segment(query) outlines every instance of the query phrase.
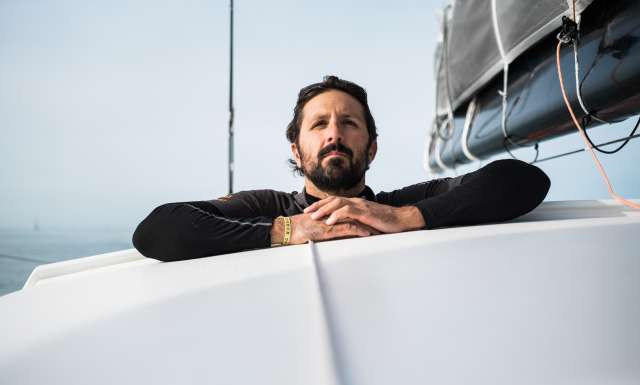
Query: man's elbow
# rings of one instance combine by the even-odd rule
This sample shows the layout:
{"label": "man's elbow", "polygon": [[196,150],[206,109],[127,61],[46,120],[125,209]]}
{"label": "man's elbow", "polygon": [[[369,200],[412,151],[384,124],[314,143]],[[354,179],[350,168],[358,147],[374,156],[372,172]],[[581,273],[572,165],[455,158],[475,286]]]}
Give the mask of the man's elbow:
{"label": "man's elbow", "polygon": [[533,210],[536,207],[543,202],[546,197],[551,185],[550,179],[544,171],[538,167],[524,162],[520,162],[523,164],[522,169],[522,174],[518,181],[521,185],[520,191],[527,197],[531,206],[527,211]]}
{"label": "man's elbow", "polygon": [[518,209],[509,216],[516,217],[524,214],[532,210],[544,201],[551,186],[551,182],[548,176],[538,167],[522,161],[513,159],[503,159],[492,162],[488,166],[495,168],[496,174],[501,175],[502,197],[500,197],[505,203],[510,202],[513,207]]}
{"label": "man's elbow", "polygon": [[145,257],[167,262],[193,258],[185,253],[185,249],[182,244],[178,236],[178,231],[174,228],[175,224],[167,214],[173,210],[175,204],[165,204],[154,209],[137,227],[133,234],[132,239],[133,246]]}

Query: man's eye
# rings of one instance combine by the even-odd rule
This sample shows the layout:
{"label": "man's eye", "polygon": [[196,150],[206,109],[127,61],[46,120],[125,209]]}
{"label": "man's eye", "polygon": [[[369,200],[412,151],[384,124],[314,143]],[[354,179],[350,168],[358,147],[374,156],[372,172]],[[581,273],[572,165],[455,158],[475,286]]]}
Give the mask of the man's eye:
{"label": "man's eye", "polygon": [[347,120],[342,123],[344,124],[357,127],[357,125],[354,121],[350,120]]}
{"label": "man's eye", "polygon": [[319,128],[327,124],[326,123],[326,122],[322,120],[320,121],[315,122],[312,126],[312,128]]}

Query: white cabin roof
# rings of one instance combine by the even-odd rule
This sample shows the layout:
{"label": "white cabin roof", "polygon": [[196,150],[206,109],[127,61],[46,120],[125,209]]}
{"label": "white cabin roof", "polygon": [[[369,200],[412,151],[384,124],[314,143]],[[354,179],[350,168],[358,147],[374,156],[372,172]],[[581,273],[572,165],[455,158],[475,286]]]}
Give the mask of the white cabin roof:
{"label": "white cabin roof", "polygon": [[0,298],[0,329],[6,334],[0,347],[0,373],[8,384],[50,383],[77,384],[128,383],[325,384],[524,383],[640,383],[640,333],[636,332],[640,321],[640,255],[632,242],[640,232],[640,212],[606,201],[548,202],[517,220],[505,223],[414,232],[258,250],[178,262],[164,263],[142,257],[135,249],[36,267],[23,289]]}

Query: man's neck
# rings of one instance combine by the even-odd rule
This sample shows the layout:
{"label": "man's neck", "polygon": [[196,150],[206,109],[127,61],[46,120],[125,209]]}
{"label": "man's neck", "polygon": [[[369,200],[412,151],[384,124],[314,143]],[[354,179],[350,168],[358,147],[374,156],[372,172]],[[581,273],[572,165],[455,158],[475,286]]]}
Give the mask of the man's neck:
{"label": "man's neck", "polygon": [[354,197],[358,196],[365,188],[365,181],[364,176],[361,181],[357,185],[352,188],[346,190],[332,191],[321,190],[307,178],[305,178],[305,189],[306,193],[320,199],[323,199],[329,196]]}

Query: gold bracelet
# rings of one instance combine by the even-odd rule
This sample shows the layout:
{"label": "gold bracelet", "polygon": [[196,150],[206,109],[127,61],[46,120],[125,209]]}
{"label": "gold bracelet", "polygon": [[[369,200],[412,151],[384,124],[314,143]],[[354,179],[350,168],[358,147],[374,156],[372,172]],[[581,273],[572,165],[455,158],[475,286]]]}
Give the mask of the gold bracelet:
{"label": "gold bracelet", "polygon": [[291,222],[291,218],[289,217],[283,217],[285,216],[281,217],[283,219],[284,227],[284,234],[283,238],[282,245],[287,245],[290,243],[292,230]]}

